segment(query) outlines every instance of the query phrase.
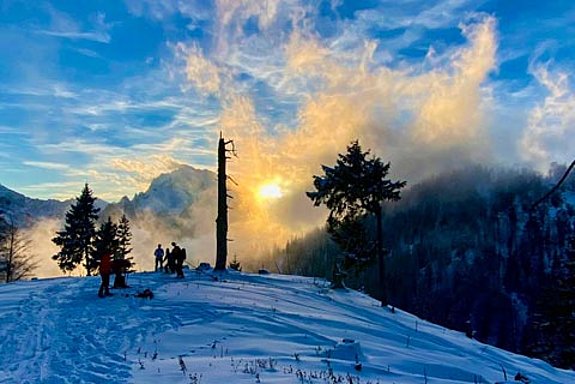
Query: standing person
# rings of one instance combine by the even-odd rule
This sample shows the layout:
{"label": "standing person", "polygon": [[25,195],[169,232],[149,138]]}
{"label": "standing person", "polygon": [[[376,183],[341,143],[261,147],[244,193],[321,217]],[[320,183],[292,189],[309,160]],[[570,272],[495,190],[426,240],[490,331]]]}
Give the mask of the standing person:
{"label": "standing person", "polygon": [[172,269],[173,263],[173,258],[172,253],[171,253],[169,248],[166,248],[165,251],[165,256],[164,263],[165,261],[164,269],[165,273],[173,273],[173,267]]}
{"label": "standing person", "polygon": [[184,278],[183,269],[183,264],[187,257],[186,250],[185,248],[181,248],[180,253],[177,264],[177,277],[182,278]]}
{"label": "standing person", "polygon": [[110,296],[109,287],[110,276],[111,270],[111,256],[109,253],[105,253],[102,257],[100,261],[99,271],[101,278],[101,284],[99,289],[98,296],[102,298],[106,296]]}
{"label": "standing person", "polygon": [[175,254],[173,247],[172,249],[170,261],[169,269],[172,274],[176,272],[176,264],[177,250]]}
{"label": "standing person", "polygon": [[154,252],[155,258],[155,271],[158,271],[158,269],[162,270],[162,266],[164,255],[164,251],[161,244],[158,244],[158,246]]}
{"label": "standing person", "polygon": [[183,261],[185,257],[183,254],[182,249],[174,242],[172,242],[172,257],[174,261],[174,265],[176,273],[177,273],[177,277],[181,278],[185,277],[183,275],[182,265],[183,267]]}

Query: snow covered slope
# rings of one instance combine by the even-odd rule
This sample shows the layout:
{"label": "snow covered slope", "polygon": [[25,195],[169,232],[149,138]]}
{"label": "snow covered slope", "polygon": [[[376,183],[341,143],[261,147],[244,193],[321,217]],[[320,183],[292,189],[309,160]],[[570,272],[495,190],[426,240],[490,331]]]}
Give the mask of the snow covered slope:
{"label": "snow covered slope", "polygon": [[[493,383],[503,380],[502,366],[509,373],[509,381],[519,371],[530,378],[533,383],[575,383],[575,373],[555,369],[543,362],[516,355],[468,339],[463,335],[426,322],[404,312],[382,309],[375,300],[354,291],[333,291],[325,288],[325,283],[308,278],[272,275],[265,276],[230,273],[217,277],[188,271],[185,281],[159,273],[145,273],[129,276],[131,288],[104,299],[97,298],[98,278],[64,278],[0,285],[0,383],[349,383]],[[156,296],[151,300],[126,295],[151,288]]]}

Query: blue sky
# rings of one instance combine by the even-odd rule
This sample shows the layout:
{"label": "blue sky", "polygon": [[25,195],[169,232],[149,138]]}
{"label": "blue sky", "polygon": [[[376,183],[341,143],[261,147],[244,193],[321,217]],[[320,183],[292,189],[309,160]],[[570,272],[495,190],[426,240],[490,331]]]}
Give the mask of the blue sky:
{"label": "blue sky", "polygon": [[32,197],[71,198],[79,193],[84,182],[89,182],[99,196],[111,201],[144,190],[151,179],[183,163],[213,169],[219,129],[237,141],[241,156],[235,173],[260,182],[276,178],[301,177],[300,189],[310,184],[313,166],[328,160],[354,136],[381,156],[397,164],[399,174],[408,179],[424,161],[434,171],[461,158],[510,164],[526,164],[544,170],[551,161],[570,162],[575,155],[575,100],[573,81],[575,59],[575,5],[570,1],[538,2],[441,0],[428,1],[324,0],[228,0],[22,1],[4,0],[0,5],[0,135],[0,183]]}

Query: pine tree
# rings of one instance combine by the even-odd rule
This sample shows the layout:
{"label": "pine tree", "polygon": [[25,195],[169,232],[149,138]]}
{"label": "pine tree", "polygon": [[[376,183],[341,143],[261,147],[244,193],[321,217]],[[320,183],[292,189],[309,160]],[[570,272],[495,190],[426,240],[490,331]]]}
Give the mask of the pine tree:
{"label": "pine tree", "polygon": [[375,253],[378,257],[381,289],[380,293],[382,304],[387,304],[387,292],[385,278],[381,203],[385,201],[396,201],[400,199],[400,190],[407,184],[403,181],[392,182],[387,177],[390,167],[390,163],[383,163],[381,159],[373,156],[369,157],[370,151],[363,152],[357,140],[348,145],[346,154],[339,154],[335,167],[322,166],[324,172],[324,176],[314,176],[315,192],[307,192],[307,196],[313,201],[315,206],[324,204],[330,211],[327,223],[327,228],[332,238],[340,247],[344,253],[347,267],[362,265],[370,261],[374,246],[372,242],[366,241],[367,235],[361,221],[369,214],[375,215],[377,227]]}
{"label": "pine tree", "polygon": [[57,236],[51,240],[61,248],[59,252],[51,258],[56,261],[63,272],[72,271],[82,262],[88,276],[90,276],[94,266],[92,259],[94,251],[93,243],[96,231],[95,225],[100,209],[93,206],[96,200],[91,189],[86,183],[81,194],[72,205],[66,214],[65,225],[62,231],[57,232]]}
{"label": "pine tree", "polygon": [[131,243],[132,235],[130,227],[130,223],[128,219],[124,213],[119,221],[117,228],[118,247],[118,251],[115,255],[115,258],[123,259],[129,261],[131,270],[129,272],[133,272],[133,267],[135,264],[132,257],[127,256],[132,252]]}
{"label": "pine tree", "polygon": [[94,252],[92,258],[92,269],[98,268],[102,257],[106,254],[113,256],[117,253],[119,246],[119,242],[117,236],[117,225],[113,223],[110,216],[107,221],[101,224],[95,236],[94,245]]}

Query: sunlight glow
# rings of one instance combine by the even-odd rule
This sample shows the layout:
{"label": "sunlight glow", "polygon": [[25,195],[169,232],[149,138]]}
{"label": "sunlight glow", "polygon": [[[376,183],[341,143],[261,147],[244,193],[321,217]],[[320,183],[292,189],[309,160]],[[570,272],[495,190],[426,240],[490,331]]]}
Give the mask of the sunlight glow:
{"label": "sunlight glow", "polygon": [[277,199],[282,197],[283,196],[283,192],[278,184],[267,184],[260,187],[259,192],[259,197],[260,197],[264,199]]}

